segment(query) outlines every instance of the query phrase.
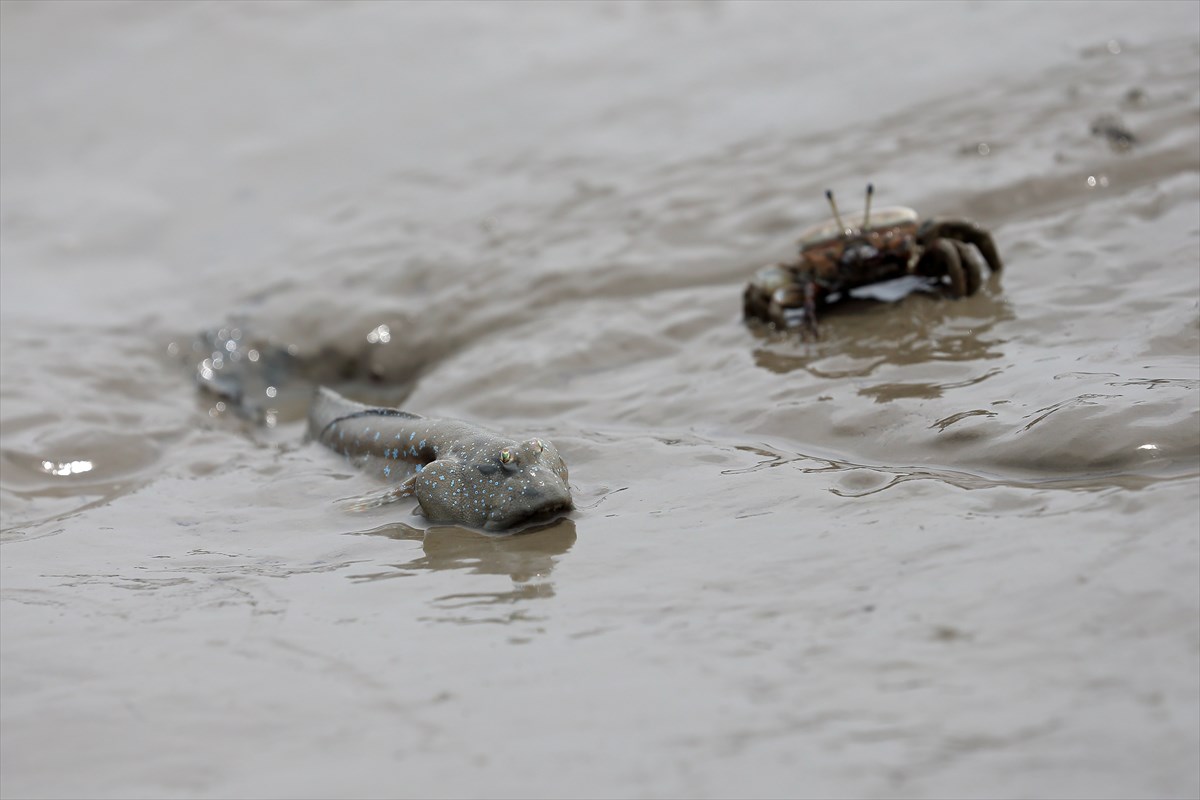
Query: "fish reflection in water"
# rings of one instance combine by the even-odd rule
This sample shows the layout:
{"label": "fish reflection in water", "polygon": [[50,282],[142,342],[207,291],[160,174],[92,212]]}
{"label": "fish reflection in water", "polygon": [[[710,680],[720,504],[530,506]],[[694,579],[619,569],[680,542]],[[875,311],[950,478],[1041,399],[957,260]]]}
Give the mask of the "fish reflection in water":
{"label": "fish reflection in water", "polygon": [[463,570],[472,575],[493,575],[508,576],[514,584],[512,591],[450,594],[436,598],[437,603],[458,606],[502,604],[555,596],[549,577],[559,558],[571,549],[577,538],[574,521],[564,518],[542,525],[535,526],[517,534],[491,535],[459,526],[433,526],[425,530],[402,523],[393,523],[353,534],[422,541],[422,555],[409,561],[390,565],[386,571],[349,575],[356,582],[369,582],[409,576],[428,571]]}

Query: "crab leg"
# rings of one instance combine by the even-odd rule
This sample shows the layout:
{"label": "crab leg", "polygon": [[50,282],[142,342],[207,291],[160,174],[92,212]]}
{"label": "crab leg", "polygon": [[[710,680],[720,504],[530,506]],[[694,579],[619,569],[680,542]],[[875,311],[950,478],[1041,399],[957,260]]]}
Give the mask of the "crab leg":
{"label": "crab leg", "polygon": [[814,339],[819,339],[819,332],[816,313],[816,283],[810,280],[805,283],[804,292],[805,325],[812,335]]}
{"label": "crab leg", "polygon": [[948,238],[972,244],[977,248],[992,271],[999,274],[1003,266],[996,247],[990,233],[976,224],[967,220],[932,218],[922,224],[917,235],[919,243],[928,247],[938,238]]}
{"label": "crab leg", "polygon": [[947,293],[954,298],[962,298],[967,292],[967,281],[956,244],[952,239],[935,239],[923,255],[918,268],[921,273],[934,277],[949,276],[951,282]]}
{"label": "crab leg", "polygon": [[965,287],[967,296],[974,295],[978,290],[982,282],[983,271],[987,266],[986,261],[978,249],[974,244],[952,240],[957,249],[966,280]]}
{"label": "crab leg", "polygon": [[777,289],[772,296],[767,309],[767,318],[782,330],[799,330],[817,336],[816,315],[816,284],[810,281],[802,284],[793,284]]}

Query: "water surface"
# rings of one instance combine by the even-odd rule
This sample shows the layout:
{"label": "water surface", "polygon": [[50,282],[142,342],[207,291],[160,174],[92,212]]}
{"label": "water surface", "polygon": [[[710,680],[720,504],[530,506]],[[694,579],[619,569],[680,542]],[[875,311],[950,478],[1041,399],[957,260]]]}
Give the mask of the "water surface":
{"label": "water surface", "polygon": [[[1200,793],[1200,401],[1200,18],[1195,4],[558,4],[2,4],[0,247],[1,755],[4,796],[488,796],[1189,797]],[[341,502],[376,486],[303,437],[295,412],[280,408],[274,427],[252,427],[192,390],[186,352],[197,329],[234,320],[307,354],[357,354],[408,409],[553,439],[569,464],[579,509],[560,523],[509,539],[426,523],[403,504],[357,513]],[[817,343],[749,329],[740,322],[740,289],[757,266],[792,256],[796,232],[826,215],[822,191],[833,186],[850,210],[869,179],[884,203],[973,218],[992,229],[1008,269],[962,302],[924,293],[830,310]],[[1136,139],[1125,148],[1091,131],[1099,117],[1116,114]]]}

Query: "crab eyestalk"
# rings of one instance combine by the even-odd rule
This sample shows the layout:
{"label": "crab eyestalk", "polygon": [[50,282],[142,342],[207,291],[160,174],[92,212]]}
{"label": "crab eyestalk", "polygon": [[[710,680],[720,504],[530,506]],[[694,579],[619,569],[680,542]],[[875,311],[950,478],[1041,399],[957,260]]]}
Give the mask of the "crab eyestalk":
{"label": "crab eyestalk", "polygon": [[842,232],[843,237],[849,236],[850,232],[846,227],[841,218],[831,189],[827,189],[825,195],[830,206],[835,220]]}
{"label": "crab eyestalk", "polygon": [[866,190],[865,208],[860,232],[866,232],[869,228],[870,207],[874,192],[873,184],[868,182]]}

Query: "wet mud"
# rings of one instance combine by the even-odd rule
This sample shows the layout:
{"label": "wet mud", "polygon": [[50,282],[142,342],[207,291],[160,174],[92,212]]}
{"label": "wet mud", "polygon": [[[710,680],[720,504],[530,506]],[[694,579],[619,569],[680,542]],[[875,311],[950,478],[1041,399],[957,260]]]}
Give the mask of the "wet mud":
{"label": "wet mud", "polygon": [[[1190,797],[1200,791],[1200,43],[1195,4],[604,4],[525,5],[3,4],[0,242],[0,750],[5,797],[437,796]],[[222,327],[321,370],[357,398],[553,441],[569,466],[576,511],[511,537],[428,523],[407,503],[355,505],[381,485],[304,437],[305,396],[252,382],[250,419],[195,388],[197,332]],[[973,219],[992,231],[1006,268],[960,301],[918,289],[883,301],[854,297],[824,310],[817,342],[742,322],[741,289],[758,267],[793,257],[797,232],[827,216],[824,188],[853,197],[871,180],[878,203]]]}

